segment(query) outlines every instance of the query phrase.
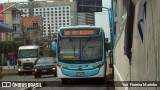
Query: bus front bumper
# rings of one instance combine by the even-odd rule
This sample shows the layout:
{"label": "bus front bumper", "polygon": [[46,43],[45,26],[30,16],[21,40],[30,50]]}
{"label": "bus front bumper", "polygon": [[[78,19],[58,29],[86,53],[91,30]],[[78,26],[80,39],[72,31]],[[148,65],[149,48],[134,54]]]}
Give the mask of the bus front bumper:
{"label": "bus front bumper", "polygon": [[106,76],[105,69],[106,71],[104,64],[101,68],[97,68],[89,70],[72,70],[64,69],[57,67],[57,77],[60,78],[88,78],[98,77],[102,78],[100,77],[105,77]]}

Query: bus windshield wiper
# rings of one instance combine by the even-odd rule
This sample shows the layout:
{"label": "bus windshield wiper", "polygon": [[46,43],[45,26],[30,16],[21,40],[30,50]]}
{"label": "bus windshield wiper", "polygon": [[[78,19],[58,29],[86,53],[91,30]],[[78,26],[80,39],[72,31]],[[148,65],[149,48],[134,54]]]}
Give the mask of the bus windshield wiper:
{"label": "bus windshield wiper", "polygon": [[91,58],[92,58],[93,52],[96,47],[99,47],[97,46],[90,46],[87,48],[92,48]]}
{"label": "bus windshield wiper", "polygon": [[75,41],[73,46],[72,42],[71,40],[71,44],[73,51],[74,49],[74,57],[75,55],[75,50],[76,45]]}
{"label": "bus windshield wiper", "polygon": [[83,51],[89,41],[90,41],[91,37],[90,36],[82,47],[82,51]]}

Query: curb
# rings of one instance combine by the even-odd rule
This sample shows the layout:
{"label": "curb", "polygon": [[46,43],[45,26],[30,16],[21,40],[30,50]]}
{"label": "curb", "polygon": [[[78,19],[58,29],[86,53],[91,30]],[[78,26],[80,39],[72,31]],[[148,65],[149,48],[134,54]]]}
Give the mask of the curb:
{"label": "curb", "polygon": [[23,88],[17,90],[38,90],[34,87],[29,87],[27,88]]}
{"label": "curb", "polygon": [[9,70],[9,71],[5,69],[3,69],[2,72],[3,75],[17,75],[18,74],[17,70],[13,69]]}

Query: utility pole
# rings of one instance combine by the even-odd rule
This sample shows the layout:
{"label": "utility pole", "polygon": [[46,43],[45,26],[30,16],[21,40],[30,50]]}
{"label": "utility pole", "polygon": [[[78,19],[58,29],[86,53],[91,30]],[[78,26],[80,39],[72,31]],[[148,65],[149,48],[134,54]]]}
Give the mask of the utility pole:
{"label": "utility pole", "polygon": [[108,10],[109,17],[110,29],[111,45],[111,49],[110,56],[110,61],[111,65],[110,63],[112,69],[113,75],[114,77],[114,67],[113,69],[114,59],[113,61],[114,53],[113,55],[114,44],[115,40],[114,39],[114,18],[113,5],[113,0],[111,0],[111,8],[104,7],[100,6],[88,5],[80,5],[78,6],[85,7],[98,7],[103,8]]}
{"label": "utility pole", "polygon": [[23,44],[26,45],[26,41],[25,32],[24,28],[25,29],[23,21],[23,18],[21,22],[23,22],[21,24],[23,25],[21,26],[22,30],[23,40]]}
{"label": "utility pole", "polygon": [[48,47],[50,48],[51,47],[50,42],[51,44],[51,30],[50,25],[49,23],[49,28],[48,41]]}

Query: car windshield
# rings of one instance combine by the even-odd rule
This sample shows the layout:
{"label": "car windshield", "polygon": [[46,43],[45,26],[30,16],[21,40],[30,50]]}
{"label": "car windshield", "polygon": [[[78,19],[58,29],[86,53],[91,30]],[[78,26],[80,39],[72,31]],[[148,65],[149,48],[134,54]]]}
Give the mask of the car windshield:
{"label": "car windshield", "polygon": [[31,49],[29,50],[19,50],[19,52],[18,57],[21,58],[34,58],[38,57],[38,50],[36,49]]}
{"label": "car windshield", "polygon": [[55,58],[49,57],[45,57],[43,58],[39,58],[37,62],[37,64],[51,64],[55,62],[54,59]]}

